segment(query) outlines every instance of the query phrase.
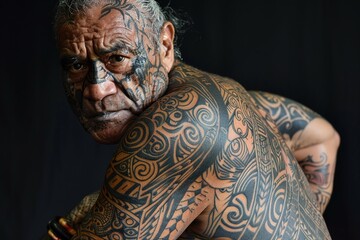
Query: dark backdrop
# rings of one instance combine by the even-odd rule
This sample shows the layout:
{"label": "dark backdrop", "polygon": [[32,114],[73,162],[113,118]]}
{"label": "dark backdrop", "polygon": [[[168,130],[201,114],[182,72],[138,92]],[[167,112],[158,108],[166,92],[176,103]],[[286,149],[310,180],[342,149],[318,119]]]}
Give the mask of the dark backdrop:
{"label": "dark backdrop", "polygon": [[[249,89],[257,89],[281,94],[301,102],[320,113],[332,123],[342,136],[342,142],[338,157],[334,192],[332,200],[325,215],[333,239],[356,239],[360,235],[359,204],[360,163],[359,158],[359,122],[360,104],[359,97],[360,59],[359,45],[360,1],[333,0],[239,0],[235,1],[195,0],[173,0],[171,6],[188,12],[194,23],[185,35],[182,47],[183,56],[185,61],[199,68],[234,78]],[[1,1],[0,90],[1,133],[0,200],[0,239],[36,239],[44,232],[47,221],[55,215],[63,215],[85,195],[100,188],[106,166],[115,150],[114,146],[103,146],[95,143],[83,130],[71,112],[63,94],[55,44],[52,33],[52,17],[54,10],[55,0],[39,1]],[[160,1],[163,5],[169,1]]]}

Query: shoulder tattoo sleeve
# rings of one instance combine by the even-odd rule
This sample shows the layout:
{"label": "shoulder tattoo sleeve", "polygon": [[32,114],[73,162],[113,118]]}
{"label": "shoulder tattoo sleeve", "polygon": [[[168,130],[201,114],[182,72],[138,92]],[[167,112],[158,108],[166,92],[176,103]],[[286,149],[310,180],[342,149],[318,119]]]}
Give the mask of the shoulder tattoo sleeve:
{"label": "shoulder tattoo sleeve", "polygon": [[146,110],[132,125],[122,140],[117,153],[108,167],[104,186],[97,202],[91,212],[84,221],[78,233],[79,235],[91,238],[96,236],[105,239],[175,239],[206,206],[208,195],[206,184],[202,179],[201,174],[208,168],[219,149],[215,142],[221,134],[221,124],[226,124],[226,116],[219,112],[221,108],[212,91],[217,91],[209,79],[204,79],[205,83],[199,84],[194,87],[184,87],[162,98]]}
{"label": "shoulder tattoo sleeve", "polygon": [[301,104],[297,102],[287,98],[282,97],[277,95],[264,92],[254,91],[249,92],[257,106],[266,112],[274,122],[278,129],[285,139],[293,139],[295,135],[302,132],[309,123],[314,119],[321,116],[308,108]]}

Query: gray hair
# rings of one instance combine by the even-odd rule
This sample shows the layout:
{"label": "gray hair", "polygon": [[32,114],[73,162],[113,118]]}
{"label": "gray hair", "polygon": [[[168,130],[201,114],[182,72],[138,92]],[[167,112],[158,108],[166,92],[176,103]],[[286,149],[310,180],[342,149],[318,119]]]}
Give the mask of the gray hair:
{"label": "gray hair", "polygon": [[[188,22],[182,20],[176,16],[174,11],[168,6],[163,9],[158,4],[155,0],[133,0],[139,7],[140,12],[146,16],[147,21],[145,21],[146,27],[152,28],[153,32],[155,35],[155,44],[159,45],[159,37],[163,26],[166,21],[170,22],[174,25],[175,29],[175,39],[174,43],[175,57],[181,60],[181,54],[177,44],[178,37],[177,35],[178,31],[181,32],[181,28]],[[56,11],[55,18],[55,22],[54,26],[57,33],[59,27],[65,23],[73,21],[75,17],[79,14],[84,14],[89,8],[103,4],[109,3],[113,3],[117,0],[59,0]]]}

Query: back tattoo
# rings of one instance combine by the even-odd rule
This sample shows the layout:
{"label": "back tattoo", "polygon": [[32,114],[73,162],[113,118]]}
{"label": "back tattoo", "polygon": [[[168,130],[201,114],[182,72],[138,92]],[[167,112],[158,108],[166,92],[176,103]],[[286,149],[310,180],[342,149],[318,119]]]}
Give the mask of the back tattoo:
{"label": "back tattoo", "polygon": [[78,230],[79,236],[74,239],[90,239],[98,237],[105,239],[272,239],[331,239],[305,175],[271,119],[261,114],[248,93],[235,81],[215,75],[209,74],[181,63],[170,73],[170,85],[165,95],[144,111],[133,123],[120,142],[118,151],[108,167],[104,185],[97,202]]}

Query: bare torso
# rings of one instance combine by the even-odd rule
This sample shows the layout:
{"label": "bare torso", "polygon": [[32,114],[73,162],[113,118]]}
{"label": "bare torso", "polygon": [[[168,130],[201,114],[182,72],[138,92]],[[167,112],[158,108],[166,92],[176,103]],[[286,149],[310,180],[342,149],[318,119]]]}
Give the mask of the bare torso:
{"label": "bare torso", "polygon": [[[235,81],[203,72],[180,63],[171,74],[170,85],[167,94],[147,109],[131,127],[131,129],[122,140],[117,156],[113,159],[107,171],[106,182],[98,201],[88,219],[84,221],[81,230],[84,235],[91,236],[96,232],[100,237],[109,236],[120,236],[126,239],[298,239],[330,239],[327,228],[305,176],[274,124],[253,102],[250,95]],[[107,230],[104,226],[105,219],[110,223]]]}
{"label": "bare torso", "polygon": [[[188,228],[183,237],[188,238],[192,235],[199,238],[228,239],[329,239],[330,237],[315,199],[304,174],[291,152],[279,134],[274,123],[266,116],[265,112],[257,108],[253,103],[248,93],[237,83],[231,80],[216,76],[211,76],[215,86],[220,90],[224,103],[217,102],[219,108],[227,111],[227,125],[221,126],[224,134],[224,140],[216,142],[221,145],[221,152],[213,153],[209,156],[212,165],[196,180],[206,186],[207,197],[211,199],[209,206],[204,210]],[[203,84],[207,85],[204,80]]]}

